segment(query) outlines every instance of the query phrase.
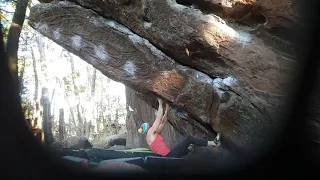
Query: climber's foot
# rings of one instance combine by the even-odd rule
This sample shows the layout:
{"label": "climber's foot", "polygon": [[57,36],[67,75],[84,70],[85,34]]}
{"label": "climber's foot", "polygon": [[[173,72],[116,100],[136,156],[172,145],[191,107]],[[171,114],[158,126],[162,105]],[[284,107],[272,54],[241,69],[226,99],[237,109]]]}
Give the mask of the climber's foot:
{"label": "climber's foot", "polygon": [[219,147],[221,143],[220,140],[220,138],[221,136],[219,132],[213,141],[208,141],[208,146],[212,146]]}
{"label": "climber's foot", "polygon": [[221,143],[220,139],[221,137],[220,133],[217,133],[217,135],[214,140],[213,140],[216,145],[216,147],[219,147]]}
{"label": "climber's foot", "polygon": [[194,146],[195,148],[194,144],[190,144],[188,147],[188,151],[191,152],[195,151],[194,150]]}

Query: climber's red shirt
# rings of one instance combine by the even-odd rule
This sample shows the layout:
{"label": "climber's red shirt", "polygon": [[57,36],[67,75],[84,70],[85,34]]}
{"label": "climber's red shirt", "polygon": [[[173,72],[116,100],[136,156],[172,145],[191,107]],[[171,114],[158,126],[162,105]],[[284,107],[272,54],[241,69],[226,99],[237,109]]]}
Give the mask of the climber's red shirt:
{"label": "climber's red shirt", "polygon": [[150,147],[153,152],[162,156],[166,156],[171,151],[167,145],[164,141],[161,135],[159,134],[157,134],[157,136],[153,143],[152,143]]}

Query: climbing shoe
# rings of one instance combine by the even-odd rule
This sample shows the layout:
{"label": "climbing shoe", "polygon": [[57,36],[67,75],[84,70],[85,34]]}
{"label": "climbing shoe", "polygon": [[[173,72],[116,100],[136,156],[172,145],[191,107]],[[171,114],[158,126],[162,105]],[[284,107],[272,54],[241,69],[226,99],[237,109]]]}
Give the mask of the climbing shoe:
{"label": "climbing shoe", "polygon": [[194,144],[190,144],[188,147],[188,152],[193,152],[194,150],[195,145]]}
{"label": "climbing shoe", "polygon": [[216,145],[216,147],[219,147],[221,143],[220,139],[221,137],[220,133],[217,133],[217,135],[214,140],[213,140]]}

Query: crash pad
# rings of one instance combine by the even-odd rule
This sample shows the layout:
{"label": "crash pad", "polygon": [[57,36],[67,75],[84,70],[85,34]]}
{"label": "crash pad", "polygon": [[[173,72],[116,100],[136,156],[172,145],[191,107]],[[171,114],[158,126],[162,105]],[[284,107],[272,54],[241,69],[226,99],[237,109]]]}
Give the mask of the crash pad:
{"label": "crash pad", "polygon": [[99,162],[103,160],[115,159],[124,158],[143,157],[144,159],[144,157],[152,155],[153,156],[161,156],[150,152],[131,152],[123,151],[107,150],[90,148],[85,150],[85,153],[88,158],[95,162]]}
{"label": "crash pad", "polygon": [[142,152],[149,153],[153,153],[150,149],[146,148],[134,148],[136,149],[122,150],[117,150],[115,151],[128,152]]}
{"label": "crash pad", "polygon": [[145,163],[144,158],[140,157],[136,157],[132,158],[123,158],[115,159],[105,160],[101,161],[99,165],[100,165],[110,162],[125,162],[131,164],[139,165],[140,166],[144,166]]}
{"label": "crash pad", "polygon": [[183,158],[164,157],[151,156],[147,156],[146,158],[145,156],[145,161],[146,165],[157,166],[179,166],[183,165],[184,160],[183,159]]}
{"label": "crash pad", "polygon": [[100,164],[95,162],[89,161],[87,159],[71,156],[64,156],[63,159],[69,160],[75,162],[75,163],[79,163],[79,164],[85,161],[87,162],[89,166],[97,166]]}

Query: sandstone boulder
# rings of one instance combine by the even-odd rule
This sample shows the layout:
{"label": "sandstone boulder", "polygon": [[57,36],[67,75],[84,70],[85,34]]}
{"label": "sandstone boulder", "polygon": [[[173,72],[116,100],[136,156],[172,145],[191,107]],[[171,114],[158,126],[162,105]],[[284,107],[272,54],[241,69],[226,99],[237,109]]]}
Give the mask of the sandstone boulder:
{"label": "sandstone boulder", "polygon": [[130,105],[133,110],[128,115],[127,122],[129,139],[128,146],[133,148],[135,146],[145,147],[143,136],[137,134],[136,130],[142,122],[153,122],[152,108],[157,109],[156,97],[160,97],[174,108],[169,115],[169,124],[164,134],[170,146],[174,145],[181,136],[191,135],[208,139],[213,138],[217,132],[222,132],[225,146],[221,150],[232,157],[244,157],[240,152],[249,155],[263,152],[286,124],[284,106],[291,94],[292,80],[296,80],[296,55],[300,52],[299,43],[301,30],[305,28],[304,23],[299,20],[302,16],[296,8],[303,2],[292,0],[269,0],[253,1],[231,0],[222,1],[164,0],[138,0],[134,1],[112,0],[73,0],[74,2],[63,1],[38,4],[32,7],[30,12],[29,23],[36,30],[92,65],[111,79],[124,83],[127,87],[133,89],[137,97],[150,106],[139,110],[137,105]]}
{"label": "sandstone boulder", "polygon": [[108,136],[105,140],[104,148],[106,149],[116,145],[126,146],[126,139],[127,135],[125,134],[115,134],[117,135]]}
{"label": "sandstone boulder", "polygon": [[92,148],[92,145],[86,137],[69,137],[62,141],[57,141],[52,144],[52,147],[57,148],[66,148],[79,149],[83,149]]}

